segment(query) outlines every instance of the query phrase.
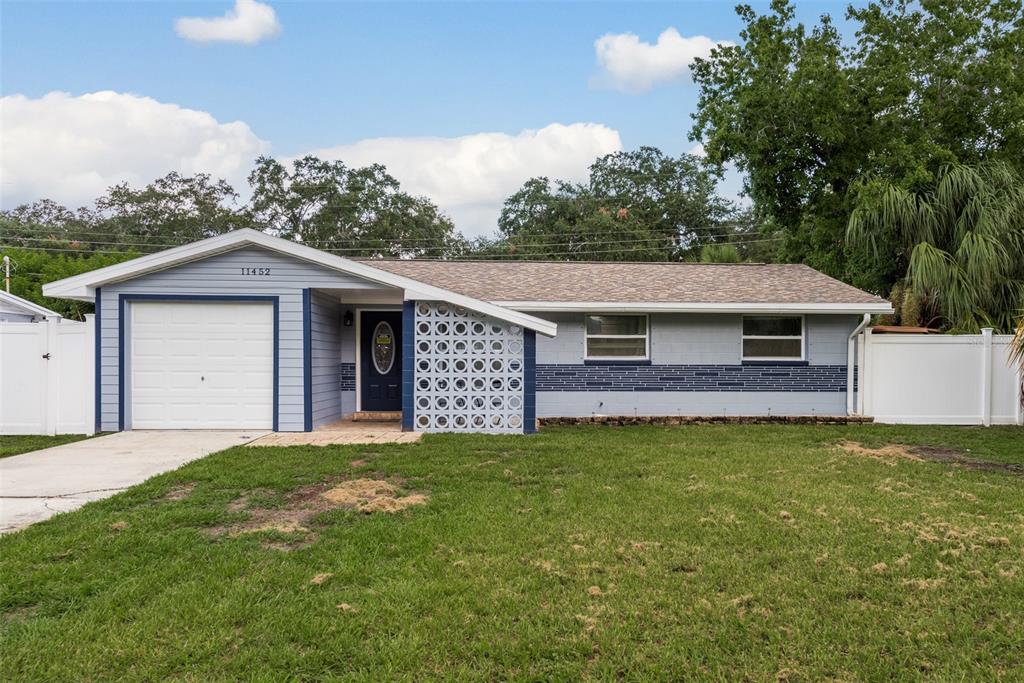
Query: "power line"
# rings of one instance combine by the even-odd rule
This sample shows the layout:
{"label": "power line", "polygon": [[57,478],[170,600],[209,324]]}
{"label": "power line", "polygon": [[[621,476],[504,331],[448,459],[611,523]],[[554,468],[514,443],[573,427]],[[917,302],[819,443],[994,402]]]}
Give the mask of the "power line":
{"label": "power line", "polygon": [[[615,240],[591,240],[587,242],[574,241],[553,243],[539,243],[509,244],[510,247],[523,248],[576,247],[592,243],[598,246],[621,244],[626,245],[633,244],[656,243],[650,246],[655,248],[659,243],[666,244],[672,239],[667,237],[649,237]],[[46,243],[59,242],[105,246],[134,247],[174,247],[186,244],[190,242],[171,243],[105,241],[70,239],[29,237],[14,237],[15,240]],[[347,252],[363,252],[372,247],[373,240],[367,240],[365,246],[349,247],[321,248],[322,250],[340,253]],[[774,241],[781,238],[760,238],[756,240],[720,242],[718,244],[740,244],[765,241]],[[396,242],[401,247],[407,246],[404,240],[397,240],[393,242],[387,242],[388,246],[395,246]],[[440,249],[450,246],[442,243],[434,243],[433,247]],[[679,246],[674,241],[671,246]],[[26,248],[34,248],[30,245]],[[426,248],[421,246],[415,248]]]}
{"label": "power line", "polygon": [[[649,253],[655,247],[635,248],[589,249],[576,249],[547,252],[541,252],[533,251],[529,245],[519,245],[521,250],[513,253],[506,252],[457,255],[449,256],[446,260],[456,261],[461,260],[514,260],[507,257],[518,257],[527,256],[535,258],[550,257],[554,258],[561,257],[566,258],[597,254],[630,254]],[[134,251],[93,249],[89,250],[51,247],[19,247],[39,251],[87,254],[99,253],[129,255],[139,253]],[[726,242],[719,244],[739,245],[754,244],[779,241],[784,238],[766,238],[757,240]],[[319,249],[323,251],[333,253],[342,250],[334,249]],[[20,248],[13,245],[0,245],[0,248]],[[535,248],[545,248],[545,245],[535,245]]]}
{"label": "power line", "polygon": [[[123,232],[97,230],[90,228],[55,228],[18,226],[10,230],[49,235],[63,233],[68,234],[83,234],[87,237],[102,236],[145,238],[145,235],[134,235]],[[718,225],[689,229],[683,227],[682,235],[709,235],[716,231],[724,231],[723,234],[738,234],[730,231],[731,227],[744,226],[749,224],[741,221],[720,221]],[[384,238],[340,238],[336,237],[324,240],[317,240],[318,243],[332,244],[348,242],[354,240],[374,242],[389,244],[391,240]],[[615,234],[610,231],[594,230],[572,230],[567,233],[573,236],[585,236],[592,235],[597,236]],[[565,238],[563,234],[531,234],[530,238],[536,240]],[[422,238],[405,238],[400,241],[404,243],[415,243],[419,242],[436,243],[437,238]],[[665,235],[664,239],[670,239],[671,235]],[[155,243],[148,242],[147,246]],[[274,234],[269,231],[265,234]],[[164,243],[173,246],[173,243]]]}

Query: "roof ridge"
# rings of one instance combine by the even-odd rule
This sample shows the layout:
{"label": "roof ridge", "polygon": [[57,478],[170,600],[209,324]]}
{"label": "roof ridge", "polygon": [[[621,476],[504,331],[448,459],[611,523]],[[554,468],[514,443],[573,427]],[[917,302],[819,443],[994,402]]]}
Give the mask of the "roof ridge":
{"label": "roof ridge", "polygon": [[644,265],[693,266],[800,266],[811,267],[804,264],[753,262],[739,262],[735,263],[723,262],[665,261],[601,261],[591,260],[569,261],[521,259],[460,259],[416,258],[406,259],[398,258],[352,257],[351,260],[367,263],[380,262],[407,263],[442,263],[446,264],[465,263],[490,264],[534,264],[557,265],[629,265],[633,266]]}

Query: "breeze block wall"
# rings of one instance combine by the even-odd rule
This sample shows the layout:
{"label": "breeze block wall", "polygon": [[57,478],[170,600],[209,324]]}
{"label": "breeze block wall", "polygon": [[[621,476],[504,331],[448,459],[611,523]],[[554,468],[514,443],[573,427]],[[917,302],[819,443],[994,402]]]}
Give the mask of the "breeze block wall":
{"label": "breeze block wall", "polygon": [[533,397],[527,400],[527,359],[528,333],[521,327],[445,302],[417,301],[414,305],[414,340],[412,376],[413,394],[413,430],[427,432],[461,432],[522,433],[534,430]]}

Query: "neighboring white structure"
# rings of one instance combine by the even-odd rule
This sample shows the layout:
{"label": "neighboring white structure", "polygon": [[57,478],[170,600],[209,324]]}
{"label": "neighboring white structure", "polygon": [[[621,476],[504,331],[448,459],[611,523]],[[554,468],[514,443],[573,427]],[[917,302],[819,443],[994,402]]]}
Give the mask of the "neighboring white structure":
{"label": "neighboring white structure", "polygon": [[976,425],[1004,424],[1024,424],[1024,410],[1021,405],[1021,378],[1018,368],[1010,361],[1009,352],[1012,335],[993,335],[990,328],[977,335],[872,334],[869,328],[862,338],[859,367],[864,369],[858,412],[883,423]]}
{"label": "neighboring white structure", "polygon": [[0,322],[40,322],[47,319],[60,319],[61,315],[54,311],[7,292],[0,290]]}
{"label": "neighboring white structure", "polygon": [[94,397],[95,339],[94,316],[87,314],[85,323],[63,320],[58,315],[37,323],[13,322],[0,322],[0,434],[91,434],[95,432]]}

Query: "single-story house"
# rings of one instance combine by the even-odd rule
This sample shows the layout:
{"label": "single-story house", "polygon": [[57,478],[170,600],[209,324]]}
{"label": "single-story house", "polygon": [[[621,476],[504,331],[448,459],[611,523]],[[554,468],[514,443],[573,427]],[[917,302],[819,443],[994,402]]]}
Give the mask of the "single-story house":
{"label": "single-story house", "polygon": [[60,320],[62,316],[56,312],[0,289],[0,322],[41,322],[48,319]]}
{"label": "single-story house", "polygon": [[532,432],[538,418],[604,415],[838,415],[851,410],[854,386],[853,338],[871,314],[891,312],[890,303],[801,265],[661,263],[503,262],[348,259],[246,228],[44,285],[45,295],[95,302],[97,430],[239,428],[305,432],[357,413],[400,413],[404,430]]}

